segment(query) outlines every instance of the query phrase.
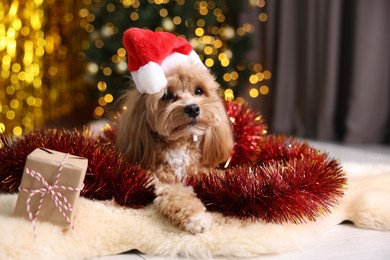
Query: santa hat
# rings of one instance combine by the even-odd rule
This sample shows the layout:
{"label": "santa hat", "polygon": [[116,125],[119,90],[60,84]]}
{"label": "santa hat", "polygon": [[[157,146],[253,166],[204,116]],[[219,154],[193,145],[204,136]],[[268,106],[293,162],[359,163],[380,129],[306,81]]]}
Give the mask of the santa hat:
{"label": "santa hat", "polygon": [[137,88],[140,93],[155,94],[165,88],[167,84],[166,73],[173,68],[192,61],[199,64],[206,69],[199,57],[192,48],[189,42],[182,37],[178,37],[171,33],[165,32],[154,32],[150,30],[135,28],[131,28],[125,31],[123,39],[123,44],[126,49],[128,57],[128,68],[132,76]]}

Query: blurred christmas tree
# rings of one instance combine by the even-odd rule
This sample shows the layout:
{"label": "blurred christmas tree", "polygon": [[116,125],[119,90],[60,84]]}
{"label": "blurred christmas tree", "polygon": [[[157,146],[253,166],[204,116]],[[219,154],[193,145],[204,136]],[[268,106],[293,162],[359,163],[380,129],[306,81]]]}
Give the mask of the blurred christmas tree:
{"label": "blurred christmas tree", "polygon": [[238,26],[238,17],[243,4],[250,4],[255,8],[264,7],[265,1],[233,1],[223,0],[201,1],[179,0],[150,0],[146,1],[132,0],[83,0],[87,7],[80,10],[79,15],[82,19],[81,25],[89,34],[89,41],[86,45],[87,73],[87,78],[97,89],[96,99],[98,103],[94,111],[94,117],[98,118],[107,114],[108,108],[126,87],[124,83],[125,75],[130,75],[127,70],[126,52],[122,45],[122,34],[128,27],[137,27],[146,28],[157,31],[166,31],[181,35],[188,39],[205,64],[216,75],[218,82],[223,86],[225,99],[233,99],[237,92],[237,86],[246,86],[250,83],[254,84],[266,78],[267,74],[262,72],[261,64],[248,64],[244,56],[250,48],[250,34],[253,30],[253,25],[246,23]]}

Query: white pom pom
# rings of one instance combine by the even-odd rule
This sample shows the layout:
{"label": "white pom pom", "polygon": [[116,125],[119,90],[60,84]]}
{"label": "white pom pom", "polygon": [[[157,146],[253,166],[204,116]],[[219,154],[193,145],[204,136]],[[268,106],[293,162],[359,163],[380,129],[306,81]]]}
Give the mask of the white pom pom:
{"label": "white pom pom", "polygon": [[165,76],[164,72],[160,65],[154,62],[150,62],[140,68],[139,71],[131,72],[134,81],[139,92],[143,94],[155,94],[159,92],[167,86],[167,80]]}

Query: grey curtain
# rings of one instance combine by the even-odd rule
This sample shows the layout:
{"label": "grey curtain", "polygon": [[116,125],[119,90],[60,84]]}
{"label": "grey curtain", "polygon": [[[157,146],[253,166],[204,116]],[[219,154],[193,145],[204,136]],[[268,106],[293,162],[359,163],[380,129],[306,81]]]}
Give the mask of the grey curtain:
{"label": "grey curtain", "polygon": [[[265,12],[269,15],[266,23],[257,22],[254,35],[259,43],[254,51],[261,62],[271,71],[273,76],[270,83],[271,92],[266,103],[268,108],[260,107],[267,112],[271,132],[324,140],[334,140],[349,143],[388,143],[390,138],[390,1],[386,0],[266,0]],[[249,8],[246,12],[255,12]]]}

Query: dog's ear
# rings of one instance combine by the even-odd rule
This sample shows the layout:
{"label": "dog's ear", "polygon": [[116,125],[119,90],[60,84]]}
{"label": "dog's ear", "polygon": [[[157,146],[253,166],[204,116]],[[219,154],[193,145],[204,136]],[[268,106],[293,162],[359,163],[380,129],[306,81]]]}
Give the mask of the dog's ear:
{"label": "dog's ear", "polygon": [[122,98],[125,100],[124,105],[127,108],[122,113],[119,120],[116,142],[118,148],[126,157],[130,161],[134,163],[138,163],[147,169],[154,164],[156,154],[152,134],[147,124],[146,115],[146,105],[145,101],[146,97],[145,95],[141,95],[138,91],[134,89],[125,94]]}
{"label": "dog's ear", "polygon": [[205,134],[203,142],[203,164],[210,166],[216,166],[219,164],[228,160],[232,152],[233,144],[232,126],[229,120],[225,109],[222,103],[217,105],[216,111],[219,116],[217,119],[218,123],[208,129]]}

